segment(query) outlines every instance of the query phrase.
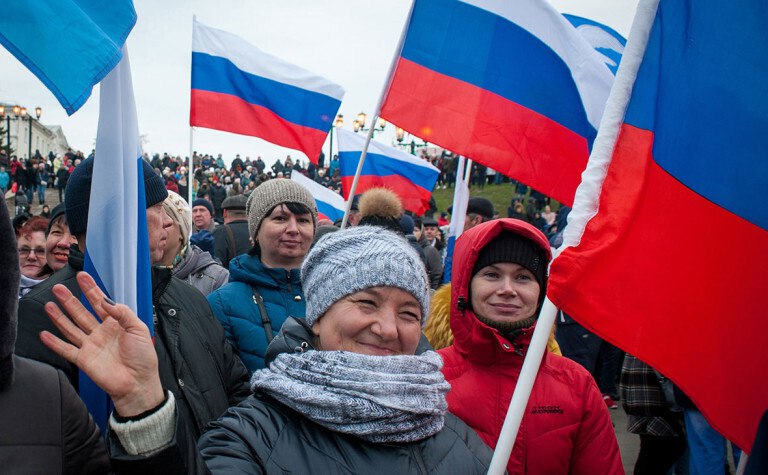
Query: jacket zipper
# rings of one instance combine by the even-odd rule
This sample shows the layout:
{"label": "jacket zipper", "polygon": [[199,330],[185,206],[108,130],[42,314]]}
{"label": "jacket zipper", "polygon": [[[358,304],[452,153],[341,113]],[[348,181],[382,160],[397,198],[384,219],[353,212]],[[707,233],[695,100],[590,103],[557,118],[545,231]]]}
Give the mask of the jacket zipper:
{"label": "jacket zipper", "polygon": [[286,275],[288,287],[288,291],[291,292],[292,292],[291,278],[291,272],[290,270],[286,270]]}
{"label": "jacket zipper", "polygon": [[213,351],[209,344],[206,342],[203,343],[215,367],[222,385],[222,388],[227,388],[222,371],[217,361],[214,356]]}
{"label": "jacket zipper", "polygon": [[426,475],[428,473],[422,457],[421,455],[413,444],[409,444],[409,449],[412,455],[412,457],[416,460],[419,471],[419,473]]}

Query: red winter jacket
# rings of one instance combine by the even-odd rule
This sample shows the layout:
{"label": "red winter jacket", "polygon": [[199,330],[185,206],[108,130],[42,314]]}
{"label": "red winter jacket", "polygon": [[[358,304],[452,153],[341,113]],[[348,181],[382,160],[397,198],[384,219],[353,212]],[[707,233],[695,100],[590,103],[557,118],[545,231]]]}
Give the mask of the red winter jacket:
{"label": "red winter jacket", "polygon": [[[616,438],[607,409],[592,377],[581,365],[546,351],[507,467],[509,474],[624,474]],[[533,331],[533,327],[522,330],[513,341],[509,341],[493,329],[477,320],[471,310],[460,311],[457,304],[460,297],[468,301],[468,289],[478,252],[505,228],[533,237],[533,228],[518,221],[504,219],[477,226],[462,234],[455,247],[451,304],[451,327],[455,338],[452,346],[439,351],[444,361],[443,373],[452,387],[447,397],[450,411],[474,429],[490,447],[495,448]]]}

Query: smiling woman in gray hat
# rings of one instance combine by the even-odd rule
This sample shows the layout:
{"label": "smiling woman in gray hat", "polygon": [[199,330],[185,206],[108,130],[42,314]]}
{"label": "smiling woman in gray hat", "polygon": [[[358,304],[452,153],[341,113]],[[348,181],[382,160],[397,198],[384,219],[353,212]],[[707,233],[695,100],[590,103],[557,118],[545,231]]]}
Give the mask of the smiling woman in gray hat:
{"label": "smiling woman in gray hat", "polygon": [[[306,319],[289,319],[269,347],[267,355],[269,367],[255,372],[251,381],[253,395],[210,425],[197,443],[179,436],[174,395],[164,391],[155,374],[154,352],[142,350],[152,343],[148,331],[126,306],[101,306],[104,325],[84,313],[80,302],[62,298],[65,309],[90,333],[86,334],[51,306],[51,318],[68,328],[77,346],[68,345],[46,333],[43,340],[53,349],[82,365],[85,371],[113,397],[116,413],[124,417],[133,415],[128,423],[111,418],[110,448],[114,468],[131,472],[176,473],[373,473],[485,474],[492,452],[469,427],[447,411],[446,394],[450,388],[441,373],[442,361],[433,350],[420,351],[419,342],[429,304],[430,288],[420,258],[404,238],[378,226],[358,226],[329,234],[321,238],[306,258],[300,271],[307,290]],[[89,362],[84,355],[107,347],[115,349],[104,357]],[[87,295],[98,301],[98,289]],[[117,382],[113,374],[127,375]]]}
{"label": "smiling woman in gray hat", "polygon": [[243,362],[251,372],[264,367],[264,356],[269,343],[289,316],[305,317],[305,303],[299,269],[311,245],[317,221],[317,211],[314,199],[309,191],[294,181],[286,179],[273,179],[263,183],[250,194],[246,206],[249,233],[254,244],[250,251],[231,260],[229,264],[230,282],[208,296],[212,309],[224,328],[228,339],[238,351]]}

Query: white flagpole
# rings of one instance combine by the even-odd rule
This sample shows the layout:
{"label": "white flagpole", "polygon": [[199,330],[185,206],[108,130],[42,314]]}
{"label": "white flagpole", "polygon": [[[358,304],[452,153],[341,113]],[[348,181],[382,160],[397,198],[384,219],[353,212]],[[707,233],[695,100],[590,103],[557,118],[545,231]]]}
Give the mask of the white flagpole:
{"label": "white flagpole", "polygon": [[[187,184],[188,188],[187,197],[187,201],[190,209],[192,208],[193,198],[194,171],[193,148],[193,134],[194,128],[190,126],[189,143],[189,153],[187,175]],[[194,225],[192,221],[190,224],[190,229],[194,230]]]}
{"label": "white flagpole", "polygon": [[404,40],[410,21],[414,5],[413,1],[402,30],[399,41],[391,62],[386,82],[378,100],[358,165],[348,196],[345,213],[341,225],[341,229],[345,228],[348,222],[349,215],[354,197],[356,192],[357,186],[370,142],[373,136],[375,125],[378,123],[381,106],[385,96],[390,86],[397,61],[402,51]]}
{"label": "white flagpole", "polygon": [[[594,190],[599,190],[612,156],[620,125],[623,121],[636,76],[643,58],[651,28],[654,21],[659,0],[642,0],[638,6],[629,37],[614,84],[611,90],[587,167],[582,176],[582,183],[577,190],[573,210],[569,216],[569,225],[564,233],[571,231],[572,217],[579,214],[593,216],[597,205]],[[515,441],[546,346],[547,341],[557,312],[556,308],[549,299],[545,299],[534,333],[519,376],[488,472],[489,475],[499,475],[504,473]],[[587,185],[588,177],[593,181],[596,174],[602,176],[596,189],[594,183]],[[565,238],[563,245],[556,251],[556,255],[567,246]],[[586,220],[578,233],[579,240]]]}

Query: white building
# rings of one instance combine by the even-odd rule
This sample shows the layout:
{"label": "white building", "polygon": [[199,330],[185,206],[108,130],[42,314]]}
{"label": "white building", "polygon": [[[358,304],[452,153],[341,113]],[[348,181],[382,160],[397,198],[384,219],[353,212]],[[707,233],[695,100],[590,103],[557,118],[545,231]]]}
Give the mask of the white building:
{"label": "white building", "polygon": [[30,158],[30,149],[33,157],[37,150],[43,156],[47,156],[49,152],[62,156],[68,149],[68,143],[61,126],[45,126],[37,118],[34,110],[25,113],[19,108],[14,112],[15,104],[0,102],[0,115],[1,127],[5,129],[2,139],[3,145],[10,143],[12,154],[24,159]]}

